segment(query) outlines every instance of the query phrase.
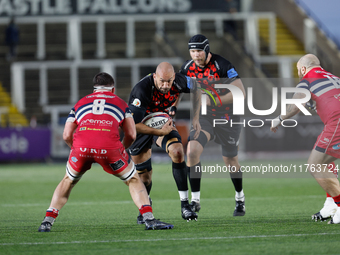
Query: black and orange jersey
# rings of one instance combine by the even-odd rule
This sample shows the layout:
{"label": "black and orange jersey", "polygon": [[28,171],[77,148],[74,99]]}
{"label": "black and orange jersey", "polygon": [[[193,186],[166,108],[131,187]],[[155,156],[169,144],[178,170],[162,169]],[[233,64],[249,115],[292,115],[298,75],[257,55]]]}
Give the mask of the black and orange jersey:
{"label": "black and orange jersey", "polygon": [[[189,60],[185,62],[181,68],[180,73],[181,73],[190,77],[196,77],[198,83],[200,83],[202,88],[206,89],[212,93],[215,97],[224,95],[230,92],[228,89],[216,89],[212,90],[211,87],[214,88],[214,84],[229,84],[235,80],[240,78],[234,66],[229,61],[222,57],[216,54],[211,53],[212,57],[208,63],[204,68],[197,66],[193,60]],[[210,116],[229,119],[232,115],[233,108],[232,104],[224,104],[216,106],[207,106],[207,115]],[[213,91],[215,90],[218,95]]]}
{"label": "black and orange jersey", "polygon": [[157,90],[153,78],[153,74],[149,74],[138,82],[134,87],[131,92],[128,104],[133,114],[134,119],[135,123],[139,123],[147,114],[154,112],[164,112],[168,113],[172,105],[177,99],[180,93],[190,93],[190,89],[196,89],[196,82],[191,78],[176,72],[172,87],[168,93],[164,94]]}

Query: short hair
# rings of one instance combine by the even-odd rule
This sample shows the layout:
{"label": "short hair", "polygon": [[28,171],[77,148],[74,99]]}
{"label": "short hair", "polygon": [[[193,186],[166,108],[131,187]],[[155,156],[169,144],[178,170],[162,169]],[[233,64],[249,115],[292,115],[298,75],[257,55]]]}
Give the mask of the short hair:
{"label": "short hair", "polygon": [[113,78],[110,74],[103,72],[96,74],[93,79],[93,85],[96,86],[100,86],[109,87],[114,86],[114,80]]}

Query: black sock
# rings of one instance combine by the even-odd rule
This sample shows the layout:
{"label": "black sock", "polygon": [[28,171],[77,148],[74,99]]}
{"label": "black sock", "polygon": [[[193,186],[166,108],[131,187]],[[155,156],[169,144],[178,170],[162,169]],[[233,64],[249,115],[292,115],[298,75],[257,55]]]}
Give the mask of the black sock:
{"label": "black sock", "polygon": [[148,196],[149,195],[152,187],[152,180],[148,186],[145,185],[147,192]]}
{"label": "black sock", "polygon": [[183,207],[188,204],[189,204],[188,200],[184,200],[186,201],[181,201],[181,207]]}
{"label": "black sock", "polygon": [[238,192],[242,191],[243,187],[242,182],[243,181],[242,177],[242,173],[243,172],[239,171],[235,173],[230,173],[230,176],[234,186],[236,192]]}
{"label": "black sock", "polygon": [[[191,167],[187,167],[188,175],[191,188],[191,192],[196,192],[200,191],[201,179],[202,174],[201,169],[201,162],[200,162],[195,165]],[[196,165],[197,167],[197,172],[196,169]]]}
{"label": "black sock", "polygon": [[186,169],[186,165],[185,161],[184,161],[180,163],[176,163],[172,162],[172,168],[173,176],[175,180],[178,190],[179,191],[186,191],[188,190],[187,175]]}

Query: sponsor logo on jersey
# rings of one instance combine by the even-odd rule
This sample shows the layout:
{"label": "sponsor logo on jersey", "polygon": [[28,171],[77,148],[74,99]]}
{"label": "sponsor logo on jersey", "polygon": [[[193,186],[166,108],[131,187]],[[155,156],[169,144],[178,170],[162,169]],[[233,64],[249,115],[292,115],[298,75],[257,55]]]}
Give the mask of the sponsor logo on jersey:
{"label": "sponsor logo on jersey", "polygon": [[93,131],[101,131],[101,129],[95,128],[89,128],[86,130]]}
{"label": "sponsor logo on jersey", "polygon": [[83,131],[86,130],[86,127],[83,127],[79,129],[79,131]]}
{"label": "sponsor logo on jersey", "polygon": [[329,142],[330,142],[328,138],[324,138],[324,140],[320,140],[320,142],[325,144],[329,144]]}
{"label": "sponsor logo on jersey", "polygon": [[340,148],[340,143],[337,144],[332,147],[334,150],[339,150]]}
{"label": "sponsor logo on jersey", "polygon": [[83,121],[82,121],[80,125],[92,125],[107,126],[111,126],[113,125],[113,121],[105,120],[88,119],[87,119]]}
{"label": "sponsor logo on jersey", "polygon": [[136,98],[134,99],[132,104],[137,107],[141,107],[141,101],[138,99]]}
{"label": "sponsor logo on jersey", "polygon": [[138,147],[137,148],[129,149],[130,154],[132,152],[138,151],[140,148]]}
{"label": "sponsor logo on jersey", "polygon": [[107,150],[103,149],[86,148],[80,148],[81,153],[82,152],[85,152],[99,154],[106,154],[107,152]]}
{"label": "sponsor logo on jersey", "polygon": [[229,137],[230,140],[228,140],[229,145],[230,144],[235,144],[236,142],[235,143],[235,138],[234,138],[230,136]]}
{"label": "sponsor logo on jersey", "polygon": [[111,164],[110,165],[114,172],[115,171],[116,171],[123,167],[125,164],[120,158],[119,160]]}
{"label": "sponsor logo on jersey", "polygon": [[73,162],[77,162],[79,160],[75,157],[73,157],[71,159]]}

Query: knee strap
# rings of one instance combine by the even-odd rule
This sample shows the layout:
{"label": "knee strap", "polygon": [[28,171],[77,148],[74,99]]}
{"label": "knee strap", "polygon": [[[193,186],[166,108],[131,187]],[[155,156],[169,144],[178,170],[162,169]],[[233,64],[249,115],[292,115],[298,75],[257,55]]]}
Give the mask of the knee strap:
{"label": "knee strap", "polygon": [[129,172],[124,174],[125,175],[120,176],[120,179],[125,182],[130,180],[134,175],[136,171],[136,168],[134,162],[133,165],[130,171]]}
{"label": "knee strap", "polygon": [[168,153],[169,153],[169,151],[168,149],[170,145],[177,143],[182,143],[181,138],[181,137],[177,131],[171,131],[168,135],[164,136],[164,137],[161,144],[161,148]]}
{"label": "knee strap", "polygon": [[149,172],[153,169],[152,168],[151,158],[149,158],[149,159],[141,163],[135,165],[136,167],[137,172],[140,174],[147,172]]}
{"label": "knee strap", "polygon": [[168,149],[170,145],[177,143],[181,143],[181,141],[176,137],[174,137],[166,141],[164,140],[166,139],[163,139],[162,144],[162,149],[166,151],[168,154],[169,152],[169,150]]}
{"label": "knee strap", "polygon": [[69,178],[73,181],[79,181],[82,177],[82,175],[75,175],[72,173],[71,172],[69,169],[68,163],[66,166],[66,172]]}
{"label": "knee strap", "polygon": [[188,139],[189,142],[191,140],[199,142],[202,146],[203,147],[207,144],[208,140],[206,135],[201,131],[200,132],[198,138],[194,139],[193,140],[194,133],[195,135],[196,130],[191,130]]}

